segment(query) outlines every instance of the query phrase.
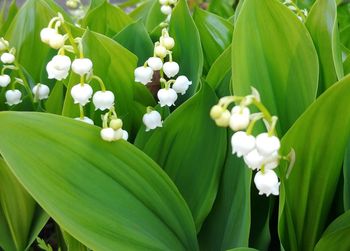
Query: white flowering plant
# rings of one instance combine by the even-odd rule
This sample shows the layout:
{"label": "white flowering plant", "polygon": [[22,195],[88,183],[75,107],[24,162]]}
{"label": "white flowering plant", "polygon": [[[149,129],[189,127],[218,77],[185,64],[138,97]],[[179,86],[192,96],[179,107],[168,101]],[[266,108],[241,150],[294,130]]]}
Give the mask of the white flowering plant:
{"label": "white flowering plant", "polygon": [[105,0],[82,1],[26,0],[22,6],[14,1],[0,1],[0,251],[53,250],[69,251],[162,250],[252,251],[257,250],[311,251],[350,250],[350,53],[350,3],[346,0],[188,0],[133,0],[117,3]]}

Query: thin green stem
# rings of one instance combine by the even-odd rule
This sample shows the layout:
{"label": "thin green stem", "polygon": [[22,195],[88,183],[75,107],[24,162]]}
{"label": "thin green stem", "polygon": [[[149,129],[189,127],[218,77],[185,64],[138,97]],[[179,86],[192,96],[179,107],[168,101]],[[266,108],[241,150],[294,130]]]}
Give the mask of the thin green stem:
{"label": "thin green stem", "polygon": [[99,77],[95,75],[92,75],[91,78],[92,81],[93,79],[97,80],[99,84],[101,89],[103,92],[106,91],[106,88],[104,83],[102,79]]}
{"label": "thin green stem", "polygon": [[80,115],[80,119],[83,120],[84,118],[84,109],[82,105],[79,105]]}

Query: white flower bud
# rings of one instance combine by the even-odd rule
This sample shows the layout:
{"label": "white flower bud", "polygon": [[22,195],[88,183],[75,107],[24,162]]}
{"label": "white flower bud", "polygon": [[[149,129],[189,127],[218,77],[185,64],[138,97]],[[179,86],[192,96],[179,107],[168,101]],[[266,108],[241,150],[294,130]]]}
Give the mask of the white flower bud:
{"label": "white flower bud", "polygon": [[93,93],[93,90],[90,85],[86,84],[80,85],[82,84],[78,84],[74,86],[73,86],[71,90],[71,96],[73,97],[74,101],[75,104],[79,104],[83,106],[87,104],[90,100],[89,100],[91,97]]}
{"label": "white flower bud", "polygon": [[91,119],[87,117],[85,117],[82,119],[79,117],[74,119],[88,124],[94,125],[94,121]]}
{"label": "white flower bud", "polygon": [[32,91],[36,99],[40,100],[47,99],[50,91],[49,87],[47,85],[41,84],[40,83],[36,85],[32,88]]}
{"label": "white flower bud", "polygon": [[159,4],[162,5],[167,5],[168,4],[168,0],[159,0]]}
{"label": "white flower bud", "polygon": [[68,8],[75,9],[78,7],[78,2],[76,1],[68,0],[66,3],[66,5]]}
{"label": "white flower bud", "polygon": [[159,104],[162,106],[160,107],[166,106],[171,106],[176,104],[174,104],[178,97],[176,92],[171,88],[167,88],[169,89],[160,89],[157,94],[158,100],[159,98]]}
{"label": "white flower bud", "polygon": [[94,94],[93,98],[93,102],[95,106],[95,110],[99,109],[102,111],[104,111],[106,109],[110,109],[114,104],[115,99],[114,94],[110,91],[98,91]]}
{"label": "white flower bud", "polygon": [[149,131],[154,129],[158,127],[162,127],[162,125],[161,116],[159,112],[154,110],[148,113],[144,114],[143,119],[142,118],[144,124],[146,127],[146,131]]}
{"label": "white flower bud", "polygon": [[163,63],[161,59],[157,57],[150,57],[147,61],[148,66],[151,68],[152,68],[153,71],[157,71],[161,69],[163,65]]}
{"label": "white flower bud", "polygon": [[231,139],[232,150],[232,154],[233,154],[237,153],[237,156],[240,157],[244,155],[246,155],[253,150],[254,150],[255,146],[255,137],[251,135],[247,135],[247,133],[242,131],[237,131],[239,132],[234,133]]}
{"label": "white flower bud", "polygon": [[164,62],[163,69],[164,72],[168,78],[171,78],[178,74],[179,70],[179,65],[175,62],[166,62],[165,64]]}
{"label": "white flower bud", "polygon": [[275,152],[270,155],[265,157],[263,163],[265,170],[269,169],[270,170],[275,169],[279,164],[279,155],[277,151]]}
{"label": "white flower bud", "polygon": [[49,44],[50,41],[53,36],[57,34],[57,31],[55,29],[51,28],[43,28],[40,33],[40,37],[42,42],[48,44]]}
{"label": "white flower bud", "polygon": [[9,53],[4,53],[0,56],[2,57],[0,58],[3,63],[6,64],[12,64],[15,60],[15,56],[13,54]]}
{"label": "white flower bud", "polygon": [[5,94],[6,102],[9,106],[12,106],[18,104],[22,102],[21,98],[22,94],[19,90],[15,89],[16,90],[7,90]]}
{"label": "white flower bud", "polygon": [[3,38],[0,38],[0,52],[6,50],[9,46],[9,42]]}
{"label": "white flower bud", "polygon": [[264,160],[264,156],[263,156],[255,149],[254,149],[248,153],[249,154],[244,155],[244,160],[247,166],[253,170],[258,170],[260,169],[262,165]]}
{"label": "white flower bud", "polygon": [[111,142],[115,140],[115,131],[111,128],[103,128],[100,132],[101,138],[106,141]]}
{"label": "white flower bud", "polygon": [[224,111],[225,111],[222,106],[218,105],[214,105],[211,109],[210,114],[211,118],[215,120],[215,119],[219,119]]}
{"label": "white flower bud", "polygon": [[114,130],[118,130],[118,129],[122,128],[123,124],[122,120],[120,119],[112,119],[110,122],[110,127],[114,129]]}
{"label": "white flower bud", "polygon": [[128,140],[129,135],[127,131],[126,130],[122,130],[122,139],[126,141]]}
{"label": "white flower bud", "polygon": [[114,139],[112,140],[116,141],[122,139],[124,135],[124,133],[122,129],[117,129],[119,130],[114,130]]}
{"label": "white flower bud", "polygon": [[231,129],[235,131],[242,130],[246,129],[248,127],[250,119],[250,111],[247,107],[235,106],[234,106],[231,111],[230,126]]}
{"label": "white flower bud", "polygon": [[152,68],[148,67],[141,66],[141,67],[136,68],[134,72],[135,78],[135,82],[139,82],[145,85],[148,83],[152,81],[153,76],[153,72]]}
{"label": "white flower bud", "polygon": [[164,46],[160,45],[158,45],[155,47],[155,51],[154,51],[156,56],[160,58],[165,58],[167,54],[167,50]]}
{"label": "white flower bud", "polygon": [[259,191],[259,195],[267,194],[265,195],[268,196],[271,194],[275,195],[279,195],[279,187],[280,183],[278,182],[278,178],[275,172],[271,170],[266,170],[263,172],[261,171],[257,172],[254,178],[254,182],[256,186]]}
{"label": "white flower bud", "polygon": [[64,46],[65,40],[64,36],[60,34],[56,33],[54,34],[52,34],[50,39],[49,42],[49,46],[54,49],[59,49]]}
{"label": "white flower bud", "polygon": [[47,64],[46,69],[48,74],[48,78],[51,79],[61,80],[66,78],[68,76],[70,67],[71,65],[71,61],[69,57],[67,56],[61,55],[57,55],[52,58],[52,60]]}
{"label": "white flower bud", "polygon": [[161,12],[165,15],[170,15],[172,12],[172,7],[168,5],[162,5],[161,8]]}
{"label": "white flower bud", "polygon": [[229,123],[231,114],[228,110],[224,110],[223,112],[222,110],[221,116],[219,118],[215,119],[215,122],[217,126],[221,127],[225,127],[229,126]]}
{"label": "white flower bud", "polygon": [[160,40],[161,44],[167,49],[170,50],[175,46],[175,42],[173,38],[171,37],[161,37]]}
{"label": "white flower bud", "polygon": [[87,58],[83,58],[79,59],[75,59],[72,64],[72,71],[77,74],[81,76],[82,76],[90,72],[93,66],[93,64],[91,60]]}
{"label": "white flower bud", "polygon": [[192,83],[192,81],[189,81],[187,77],[182,75],[178,77],[177,78],[175,82],[172,87],[177,93],[181,93],[183,95],[185,94],[189,87]]}
{"label": "white flower bud", "polygon": [[11,80],[10,76],[5,74],[4,75],[0,75],[0,87],[6,87],[10,84]]}
{"label": "white flower bud", "polygon": [[261,155],[267,156],[270,155],[275,152],[279,152],[278,151],[280,147],[280,140],[275,136],[269,136],[268,133],[262,133],[258,135],[256,139],[256,147],[258,151]]}
{"label": "white flower bud", "polygon": [[169,0],[169,4],[175,5],[177,2],[177,0]]}

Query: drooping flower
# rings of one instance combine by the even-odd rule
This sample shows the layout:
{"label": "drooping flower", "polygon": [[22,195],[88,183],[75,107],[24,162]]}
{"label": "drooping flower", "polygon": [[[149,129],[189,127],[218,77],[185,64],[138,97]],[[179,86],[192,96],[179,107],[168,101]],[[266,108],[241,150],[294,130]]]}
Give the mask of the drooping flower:
{"label": "drooping flower", "polygon": [[258,135],[256,139],[256,147],[259,153],[265,156],[271,155],[273,153],[278,151],[280,147],[280,140],[275,136],[269,136],[268,133],[262,133]]}
{"label": "drooping flower", "polygon": [[15,60],[15,56],[13,54],[5,52],[5,53],[2,54],[0,58],[0,60],[3,62],[1,63],[8,64],[12,64]]}
{"label": "drooping flower", "polygon": [[168,5],[162,5],[161,8],[161,12],[165,15],[170,15],[172,12],[172,7]]}
{"label": "drooping flower", "polygon": [[39,83],[32,88],[32,92],[37,100],[40,100],[47,99],[50,91],[49,87],[47,85],[41,84]]}
{"label": "drooping flower", "polygon": [[165,58],[167,54],[167,49],[162,45],[156,45],[154,51],[156,56],[160,58]]}
{"label": "drooping flower", "polygon": [[262,165],[264,160],[264,156],[263,156],[255,149],[254,149],[247,154],[242,157],[244,157],[244,161],[247,166],[253,170],[258,170],[260,169]]}
{"label": "drooping flower", "polygon": [[10,84],[11,80],[10,76],[5,74],[4,75],[0,75],[0,87],[6,87]]}
{"label": "drooping flower", "polygon": [[223,110],[219,118],[215,119],[215,122],[217,126],[221,127],[225,127],[229,126],[230,119],[231,115],[230,111],[226,110]]}
{"label": "drooping flower", "polygon": [[53,33],[50,38],[49,41],[49,46],[54,49],[59,49],[64,46],[65,41],[65,37],[62,35],[58,33]]}
{"label": "drooping flower", "polygon": [[234,154],[236,153],[238,157],[240,157],[246,155],[253,150],[254,150],[255,146],[255,137],[251,135],[248,135],[246,132],[242,131],[236,131],[238,132],[234,133],[231,139],[232,150],[232,154]]}
{"label": "drooping flower", "polygon": [[150,57],[147,61],[148,66],[151,68],[152,68],[153,71],[157,71],[161,69],[163,65],[163,63],[161,59],[157,57]]}
{"label": "drooping flower", "polygon": [[75,59],[72,64],[72,71],[77,74],[81,76],[86,74],[90,72],[93,66],[93,64],[91,60],[87,58],[78,58],[80,59]]}
{"label": "drooping flower", "polygon": [[18,104],[22,102],[21,97],[22,97],[22,93],[19,90],[15,89],[13,90],[7,90],[5,94],[6,102],[9,106],[12,106]]}
{"label": "drooping flower", "polygon": [[142,66],[137,68],[136,68],[134,72],[135,78],[135,82],[139,82],[145,85],[150,82],[152,81],[153,73],[153,71],[151,67],[148,67]]}
{"label": "drooping flower", "polygon": [[55,29],[51,28],[43,28],[40,33],[40,37],[42,42],[48,44],[49,44],[50,41],[52,37],[56,34],[57,34],[57,31]]}
{"label": "drooping flower", "polygon": [[171,50],[175,45],[175,41],[172,37],[166,36],[163,37],[163,35],[160,39],[161,46],[162,44],[167,50]]}
{"label": "drooping flower", "polygon": [[100,132],[101,138],[106,141],[111,142],[115,140],[115,130],[112,130],[114,129],[107,127],[109,128],[103,128]]}
{"label": "drooping flower", "polygon": [[94,94],[93,98],[93,102],[95,106],[95,110],[99,109],[102,111],[109,109],[114,105],[115,98],[114,94],[110,91],[98,91]]}
{"label": "drooping flower", "polygon": [[168,78],[171,78],[178,74],[179,70],[179,66],[176,62],[172,61],[173,62],[168,62],[164,63],[163,68],[164,73],[165,73]]}
{"label": "drooping flower", "polygon": [[143,120],[142,118],[144,124],[146,127],[146,131],[149,131],[154,129],[158,127],[162,127],[161,115],[160,114],[158,111],[152,110],[154,111],[149,112],[145,114],[144,113]]}
{"label": "drooping flower", "polygon": [[247,107],[235,106],[234,106],[231,111],[230,126],[231,129],[235,131],[242,130],[246,129],[248,127],[250,119],[250,111]]}
{"label": "drooping flower", "polygon": [[93,90],[90,85],[86,84],[78,84],[74,86],[73,86],[71,90],[71,96],[73,97],[74,101],[75,104],[79,104],[83,106],[87,104],[90,100],[91,97],[93,93]]}
{"label": "drooping flower", "polygon": [[279,195],[279,188],[280,182],[279,184],[278,178],[275,172],[271,170],[266,170],[263,172],[261,171],[257,172],[254,178],[254,182],[256,186],[259,191],[259,195],[263,195],[264,193],[267,197],[271,194],[275,195]]}
{"label": "drooping flower", "polygon": [[126,130],[122,130],[122,139],[126,141],[128,140],[129,135],[127,131]]}
{"label": "drooping flower", "polygon": [[178,77],[177,78],[174,83],[172,87],[176,92],[181,94],[184,95],[188,89],[189,87],[192,83],[192,81],[189,81],[187,77],[183,75],[182,75]]}
{"label": "drooping flower", "polygon": [[175,105],[175,101],[176,101],[178,97],[176,91],[171,88],[167,88],[169,89],[160,89],[157,94],[158,100],[159,98],[159,103],[161,106],[161,107],[165,106],[169,106]]}
{"label": "drooping flower", "polygon": [[70,67],[71,65],[71,61],[69,57],[64,55],[57,55],[52,58],[52,60],[47,64],[46,69],[48,74],[48,78],[51,79],[61,80],[66,78],[68,76]]}

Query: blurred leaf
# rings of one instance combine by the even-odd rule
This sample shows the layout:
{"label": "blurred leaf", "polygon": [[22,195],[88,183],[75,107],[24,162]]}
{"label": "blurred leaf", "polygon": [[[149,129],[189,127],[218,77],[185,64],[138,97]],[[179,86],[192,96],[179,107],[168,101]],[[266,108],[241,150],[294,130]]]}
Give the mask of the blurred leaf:
{"label": "blurred leaf", "polygon": [[[283,138],[282,143],[282,153],[287,154],[293,148],[296,154],[296,161],[288,179],[284,178],[284,172],[280,172],[281,184],[280,204],[279,213],[279,235],[283,246],[285,250],[313,250],[314,246],[324,230],[327,220],[327,216],[331,207],[333,199],[342,168],[342,162],[349,137],[350,129],[350,117],[346,116],[348,107],[348,98],[350,94],[350,75],[349,75],[331,87],[312,104],[309,108],[296,122]],[[306,139],[310,140],[306,145],[305,141]],[[333,114],[330,120],[329,114]]]}
{"label": "blurred leaf", "polygon": [[193,17],[195,23],[199,32],[200,37],[203,50],[204,58],[204,70],[206,74],[209,69],[214,62],[223,51],[231,44],[232,40],[233,25],[226,20],[216,15],[196,7]]}
{"label": "blurred leaf", "polygon": [[258,250],[253,248],[239,247],[241,248],[236,248],[228,250],[226,251],[260,251]]}
{"label": "blurred leaf", "polygon": [[87,27],[91,30],[105,35],[111,37],[112,37],[132,22],[132,19],[120,8],[109,3],[105,0],[102,4],[99,5],[90,12],[87,15],[81,22],[82,23],[82,27],[87,28]]}
{"label": "blurred leaf", "polygon": [[350,25],[350,3],[349,3],[345,1],[342,4],[338,5],[337,12],[339,27],[340,30],[349,25]]}
{"label": "blurred leaf", "polygon": [[234,0],[211,0],[208,9],[209,11],[218,15],[224,18],[228,18],[234,14],[234,8],[233,10]]}
{"label": "blurred leaf", "polygon": [[7,251],[20,251],[27,250],[47,221],[48,217],[37,205],[33,199],[22,186],[11,172],[2,158],[0,158],[0,227],[0,246]]}
{"label": "blurred leaf", "polygon": [[350,49],[350,23],[349,25],[345,27],[341,30],[340,31],[340,36],[342,44],[348,49]]}
{"label": "blurred leaf", "polygon": [[350,210],[350,143],[348,143],[347,149],[345,153],[345,156],[343,166],[344,188],[343,191],[343,205],[345,210]]}
{"label": "blurred leaf", "polygon": [[198,250],[193,220],[186,204],[175,186],[164,172],[148,157],[133,146],[122,140],[112,143],[101,140],[99,128],[67,118],[50,114],[1,112],[0,117],[1,121],[0,128],[0,152],[16,176],[36,200],[60,226],[66,230],[75,238],[93,250]]}
{"label": "blurred leaf", "polygon": [[143,22],[145,25],[147,18],[148,14],[151,8],[155,1],[151,0],[146,0],[144,1],[132,11],[129,14],[129,16],[133,18],[135,21],[139,20]]}
{"label": "blurred leaf", "polygon": [[[4,36],[7,31],[7,30],[14,18],[18,11],[18,8],[16,4],[16,0],[13,0],[10,5],[7,11],[7,17],[5,22],[0,22],[0,36]],[[4,6],[6,6],[6,0],[4,3]]]}
{"label": "blurred leaf", "polygon": [[346,59],[343,64],[344,67],[344,71],[345,75],[350,73],[350,54]]}
{"label": "blurred leaf", "polygon": [[173,50],[173,56],[174,60],[179,64],[180,68],[179,75],[185,75],[188,79],[192,81],[192,85],[191,85],[186,93],[182,98],[183,99],[187,98],[193,95],[197,88],[199,83],[200,78],[202,74],[203,62],[203,55],[200,42],[200,37],[198,31],[192,18],[189,11],[187,4],[185,0],[180,0],[174,9],[171,18],[169,30],[170,36],[174,38],[176,44]]}
{"label": "blurred leaf", "polygon": [[251,86],[255,87],[260,93],[263,102],[272,114],[277,114],[279,121],[277,128],[279,133],[285,133],[288,129],[300,115],[315,99],[318,82],[318,58],[312,41],[305,27],[298,19],[286,6],[275,0],[244,0],[234,31],[232,48],[233,52],[232,65],[232,70],[233,90],[236,95],[245,95],[251,93]]}
{"label": "blurred leaf", "polygon": [[[142,22],[140,20],[136,22],[129,25],[115,36],[112,38],[117,42],[130,51],[138,57],[138,66],[143,65],[147,59],[153,55],[153,50],[154,48],[153,43],[146,30]],[[137,36],[137,39],[134,37]]]}
{"label": "blurred leaf", "polygon": [[212,207],[218,188],[222,167],[224,163],[226,148],[226,131],[218,128],[211,119],[209,115],[210,108],[217,102],[217,98],[211,88],[205,82],[198,93],[172,113],[164,122],[162,128],[157,128],[143,148],[144,152],[154,159],[168,174],[172,178],[187,202],[191,210],[198,231]]}
{"label": "blurred leaf", "polygon": [[148,32],[150,32],[154,30],[157,26],[166,19],[166,16],[163,14],[162,13],[160,9],[161,9],[161,5],[160,5],[158,0],[154,0],[151,2],[153,2],[152,6],[150,8],[147,16],[145,25]]}
{"label": "blurred leaf", "polygon": [[323,234],[321,239],[318,242],[314,250],[317,251],[328,251],[330,250],[347,251],[350,249],[350,238],[349,240],[350,232],[350,211],[347,211],[331,223]]}
{"label": "blurred leaf", "polygon": [[344,74],[341,57],[341,51],[340,47],[337,17],[337,8],[335,0],[318,0],[313,6],[307,18],[306,25],[314,42],[319,57],[320,69],[320,73],[318,90],[318,94],[320,94],[333,84],[343,77]]}

